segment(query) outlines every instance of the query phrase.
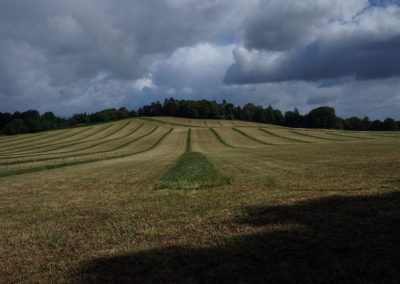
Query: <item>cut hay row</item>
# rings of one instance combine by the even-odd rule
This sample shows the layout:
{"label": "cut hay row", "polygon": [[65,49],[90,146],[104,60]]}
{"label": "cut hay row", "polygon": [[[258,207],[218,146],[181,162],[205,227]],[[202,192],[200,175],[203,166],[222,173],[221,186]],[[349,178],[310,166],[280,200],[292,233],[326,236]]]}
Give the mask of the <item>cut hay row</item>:
{"label": "cut hay row", "polygon": [[[60,139],[47,141],[47,139],[44,143],[36,144],[38,143],[28,145],[20,148],[16,148],[8,152],[6,156],[10,156],[10,154],[26,154],[37,153],[34,150],[46,149],[46,153],[55,149],[51,148],[54,146],[57,148],[62,148],[66,145],[69,143],[79,142],[84,141],[82,142],[88,141],[85,139],[96,137],[98,138],[92,141],[97,141],[104,138],[108,137],[118,132],[129,124],[129,122],[121,127],[116,127],[117,125],[112,124],[105,127],[99,130],[95,129],[93,130],[92,128],[77,134],[66,137],[60,141]],[[87,133],[90,129],[91,130],[89,134],[82,136],[78,135],[80,134]],[[64,145],[64,146],[56,147],[60,145]],[[58,143],[52,143],[56,141]]]}
{"label": "cut hay row", "polygon": [[169,121],[164,118],[161,119],[149,117],[141,117],[140,119],[147,121],[158,123],[170,125],[175,126],[193,127],[199,127],[201,126],[196,126],[184,123],[178,123],[171,121]]}
{"label": "cut hay row", "polygon": [[[48,161],[60,159],[74,158],[78,158],[83,156],[103,154],[107,153],[111,153],[124,148],[128,147],[138,141],[153,134],[159,127],[155,125],[151,130],[144,134],[137,137],[130,138],[128,141],[122,141],[123,143],[118,145],[118,144],[113,143],[111,149],[104,150],[100,150],[95,148],[91,146],[87,148],[80,149],[77,151],[67,151],[62,153],[63,154],[72,153],[76,153],[72,155],[64,155],[58,156],[54,153],[52,157],[42,158],[32,158],[28,160],[17,160],[8,162],[4,162],[0,163],[1,166],[15,165],[18,164],[38,162]],[[107,143],[114,142],[119,139],[116,138],[114,141],[107,140],[100,142],[95,146],[101,145]],[[132,134],[138,131],[142,126],[140,126],[134,130]],[[88,149],[92,150],[89,152],[82,152]]]}
{"label": "cut hay row", "polygon": [[52,138],[52,137],[70,132],[78,131],[79,133],[80,127],[75,127],[77,128],[73,128],[53,130],[46,131],[32,134],[32,133],[21,134],[14,136],[8,137],[10,136],[0,136],[0,146],[6,146],[9,144],[13,145],[18,144],[22,144],[26,142],[34,142],[40,139]]}
{"label": "cut hay row", "polygon": [[261,144],[268,145],[275,145],[272,143],[266,142],[251,135],[237,128],[231,128],[235,131],[245,137],[249,138],[251,140]]}
{"label": "cut hay row", "polygon": [[26,133],[14,135],[3,135],[5,134],[0,135],[0,146],[5,143],[7,143],[24,140],[27,139],[31,139],[43,136],[54,135],[55,131],[56,133],[66,131],[62,129],[60,130],[56,130],[41,132],[33,134],[31,133]]}
{"label": "cut hay row", "polygon": [[[46,170],[48,170],[78,165],[91,163],[109,160],[124,158],[133,156],[150,151],[156,148],[173,130],[173,128],[170,128],[158,139],[150,146],[142,150],[137,151],[129,153],[120,154],[111,156],[106,156],[98,157],[82,160],[71,161],[67,162],[61,161],[61,163],[47,164],[42,165],[34,167],[14,169],[13,170],[3,171],[0,172],[0,177],[4,177],[18,175]],[[149,145],[148,141],[146,144]]]}
{"label": "cut hay row", "polygon": [[232,148],[232,146],[226,144],[222,141],[216,136],[217,134],[213,132],[212,128],[208,128],[204,129],[196,128],[197,129],[192,129],[191,133],[192,137],[192,145],[193,151],[203,152],[214,151],[222,151],[227,148],[227,147]]}
{"label": "cut hay row", "polygon": [[288,137],[283,135],[278,134],[272,131],[268,130],[264,128],[258,128],[258,130],[263,132],[265,134],[269,135],[269,136],[281,139],[284,141],[294,142],[301,143],[315,143],[311,141],[307,141],[298,139],[292,137]]}
{"label": "cut hay row", "polygon": [[225,127],[223,128],[217,128],[215,129],[222,138],[225,142],[226,140],[227,144],[237,147],[248,148],[253,148],[262,146],[258,142],[254,141],[233,130],[232,128]]}
{"label": "cut hay row", "polygon": [[[80,154],[86,154],[88,153],[83,151],[90,149],[95,151],[99,150],[94,147],[107,143],[120,140],[127,137],[132,138],[132,137],[128,137],[137,132],[144,125],[142,124],[129,133],[123,137],[111,139],[103,140],[94,144],[87,145],[82,148],[71,148],[67,150],[70,146],[75,145],[80,145],[83,143],[88,144],[85,142],[79,142],[67,145],[68,147],[62,147],[63,151],[59,152],[54,152],[50,151],[27,155],[23,155],[10,157],[6,158],[2,158],[1,161],[7,161],[11,159],[15,161],[9,162],[1,162],[0,165],[6,165],[15,164],[19,163],[36,161],[41,160],[49,160],[55,158],[53,157],[59,158],[70,157],[64,155],[73,153],[84,152]],[[36,157],[43,157],[46,156],[50,156],[49,158],[45,158],[41,159]],[[115,143],[112,143],[111,146],[115,146]],[[20,160],[14,160],[18,158]]]}
{"label": "cut hay row", "polygon": [[1,147],[2,151],[8,148],[12,148],[18,145],[19,146],[27,144],[32,144],[36,143],[40,141],[46,140],[51,138],[58,137],[58,139],[65,139],[65,136],[61,138],[57,136],[67,135],[67,137],[78,135],[87,131],[89,129],[85,129],[76,131],[75,129],[68,129],[70,130],[65,130],[57,131],[57,134],[51,133],[53,134],[49,134],[52,132],[47,132],[46,134],[38,136],[36,135],[29,134],[29,136],[27,135],[24,139],[16,141],[14,141],[11,143],[6,143],[5,145],[1,145]]}
{"label": "cut hay row", "polygon": [[224,145],[228,147],[235,148],[237,147],[231,145],[225,141],[217,131],[213,128],[209,128],[212,133],[213,133],[217,140],[221,142]]}
{"label": "cut hay row", "polygon": [[[89,128],[73,133],[69,130],[62,133],[56,133],[59,135],[68,133],[68,138],[59,143],[39,144],[36,141],[33,146],[27,145],[9,150],[6,155],[0,156],[0,166],[9,166],[50,161],[55,161],[61,159],[70,159],[75,158],[79,159],[83,156],[90,156],[114,153],[119,150],[126,148],[137,141],[152,134],[157,130],[158,125],[143,134],[139,134],[138,130],[145,130],[151,123],[145,124],[146,128],[142,128],[144,123],[133,129],[135,120],[130,120],[103,126],[100,130],[93,134],[93,129]],[[203,143],[195,143],[197,148],[207,152],[208,148],[200,145],[206,143],[213,147],[219,147],[222,145],[233,148],[250,148],[259,147],[260,144],[267,145],[272,145],[293,144],[287,142],[306,143],[316,143],[322,140],[343,141],[352,141],[325,136],[319,136],[320,133],[316,130],[312,133],[305,133],[298,131],[282,129],[273,131],[262,128],[255,129],[252,125],[239,128],[233,127],[202,128],[197,128],[193,135]],[[289,133],[302,137],[307,137],[301,139],[289,137]],[[327,131],[326,135],[342,135],[331,131]],[[205,140],[200,137],[200,133],[207,136]],[[318,139],[313,141],[303,140],[307,138]],[[198,120],[201,122],[208,124],[207,120]],[[179,119],[173,118],[167,118],[171,120],[179,121]],[[72,135],[75,139],[68,142]],[[50,142],[42,137],[41,141]],[[354,139],[363,139],[362,138],[354,136]],[[83,137],[77,134],[87,134]],[[222,124],[219,120],[214,123]],[[97,140],[92,138],[97,136]],[[200,132],[203,129],[207,131]],[[53,141],[54,137],[49,139]],[[267,135],[259,135],[262,133]]]}
{"label": "cut hay row", "polygon": [[233,126],[238,126],[236,127],[245,126],[242,124],[237,123],[239,122],[234,121],[232,121]]}
{"label": "cut hay row", "polygon": [[336,136],[347,138],[359,139],[364,140],[372,140],[376,138],[368,137],[356,136],[352,135],[344,134],[336,132],[325,132],[325,134]]}
{"label": "cut hay row", "polygon": [[325,140],[336,141],[347,141],[349,140],[345,140],[336,138],[331,138],[317,135],[301,132],[299,131],[289,130],[289,132],[302,136],[309,137],[317,139]]}
{"label": "cut hay row", "polygon": [[[126,137],[137,131],[137,128],[130,130],[130,127],[135,126],[135,124],[131,124],[129,128],[126,125],[119,129],[119,131],[113,130],[111,134],[102,134],[101,138],[95,139],[91,139],[87,140],[88,138],[92,138],[93,136],[102,132],[92,133],[84,137],[70,141],[65,141],[60,143],[49,145],[42,147],[37,147],[36,150],[40,150],[42,148],[46,148],[46,151],[41,151],[37,152],[35,151],[31,151],[24,153],[16,153],[12,155],[1,156],[0,160],[37,156],[49,155],[54,154],[70,153],[85,150],[107,142],[108,141],[114,141],[117,139]],[[127,132],[124,136],[119,136],[125,131],[129,131],[131,132]],[[77,145],[82,145],[83,147],[76,148]],[[115,138],[111,138],[115,135]],[[124,128],[124,131],[121,129]]]}
{"label": "cut hay row", "polygon": [[[73,137],[82,133],[89,131],[89,129],[85,129],[76,131],[73,129],[68,129],[70,130],[65,130],[59,131],[58,130],[56,134],[48,135],[50,134],[38,136],[37,138],[29,139],[25,139],[22,141],[15,141],[11,144],[1,145],[2,153],[6,148],[10,148],[17,149],[13,147],[17,146],[15,145],[22,146],[27,144],[31,145],[34,145],[38,143],[38,142],[50,140],[51,141],[55,141],[68,138]],[[36,137],[36,136],[30,136],[32,137]]]}
{"label": "cut hay row", "polygon": [[268,145],[281,145],[292,144],[296,142],[294,142],[283,139],[269,135],[268,134],[261,131],[257,128],[253,127],[243,127],[239,130],[254,138],[264,142]]}
{"label": "cut hay row", "polygon": [[[78,132],[74,132],[70,134],[62,139],[57,140],[62,142],[52,143],[50,144],[64,144],[68,143],[72,141],[78,141],[86,139],[90,137],[92,137],[100,133],[106,132],[108,130],[114,125],[112,124],[107,124],[109,125],[102,126],[100,129],[92,127],[84,128],[82,131],[80,128]],[[28,149],[28,152],[32,150],[35,150],[35,146],[36,146],[40,149],[46,142],[39,143],[35,141],[30,144],[24,146],[20,148],[21,150]],[[8,154],[11,154],[16,151],[10,152],[12,151],[8,151],[7,154],[2,154],[1,156],[9,156]],[[12,149],[18,150],[20,150],[16,148]]]}
{"label": "cut hay row", "polygon": [[[168,160],[172,159],[172,161],[174,160],[186,151],[187,146],[188,130],[187,128],[183,128],[175,127],[171,133],[164,139],[160,145],[151,151],[147,152],[140,156],[142,158],[163,161],[164,159]],[[191,130],[193,135],[194,130],[194,129]],[[193,136],[192,137],[192,143],[193,141]]]}

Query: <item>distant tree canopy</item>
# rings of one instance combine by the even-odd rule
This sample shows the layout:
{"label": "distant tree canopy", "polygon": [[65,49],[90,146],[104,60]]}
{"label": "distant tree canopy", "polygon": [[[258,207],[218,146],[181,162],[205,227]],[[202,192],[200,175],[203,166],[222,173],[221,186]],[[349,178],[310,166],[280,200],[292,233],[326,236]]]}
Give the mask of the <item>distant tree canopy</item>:
{"label": "distant tree canopy", "polygon": [[305,117],[304,122],[305,126],[307,126],[311,128],[315,128],[338,129],[342,129],[343,127],[342,121],[337,117],[334,108],[328,107],[321,107],[314,109],[308,113]]}
{"label": "distant tree canopy", "polygon": [[378,120],[370,121],[368,117],[361,119],[357,117],[352,117],[345,119],[337,117],[334,107],[322,106],[312,110],[307,115],[301,115],[297,108],[292,111],[288,111],[283,114],[280,110],[272,108],[272,106],[264,107],[250,103],[243,106],[236,106],[223,100],[221,104],[215,101],[203,100],[179,100],[172,98],[168,98],[162,103],[157,101],[139,108],[138,111],[130,111],[124,107],[119,109],[112,108],[103,110],[89,114],[84,113],[76,114],[69,118],[64,118],[58,117],[51,112],[47,112],[41,115],[37,110],[29,110],[24,112],[6,113],[0,113],[0,133],[9,135],[13,135],[23,133],[30,133],[47,130],[123,119],[139,116],[172,116],[189,118],[242,120],[263,123],[274,124],[297,128],[322,128],[331,129],[389,131],[400,130],[400,121],[396,121],[391,118],[387,118],[383,121]]}

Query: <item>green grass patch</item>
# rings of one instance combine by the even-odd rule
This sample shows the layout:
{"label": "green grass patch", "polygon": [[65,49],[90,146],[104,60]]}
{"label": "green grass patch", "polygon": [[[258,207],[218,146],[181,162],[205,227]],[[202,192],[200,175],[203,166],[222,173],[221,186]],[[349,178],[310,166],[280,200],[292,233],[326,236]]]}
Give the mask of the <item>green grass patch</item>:
{"label": "green grass patch", "polygon": [[156,189],[183,189],[185,190],[214,187],[230,183],[231,179],[229,177],[222,175],[208,159],[207,157],[200,153],[196,152],[187,152],[181,156],[162,178],[160,182],[156,185]]}
{"label": "green grass patch", "polygon": [[186,153],[192,152],[192,142],[191,133],[191,129],[189,129],[188,132],[188,134],[186,142]]}

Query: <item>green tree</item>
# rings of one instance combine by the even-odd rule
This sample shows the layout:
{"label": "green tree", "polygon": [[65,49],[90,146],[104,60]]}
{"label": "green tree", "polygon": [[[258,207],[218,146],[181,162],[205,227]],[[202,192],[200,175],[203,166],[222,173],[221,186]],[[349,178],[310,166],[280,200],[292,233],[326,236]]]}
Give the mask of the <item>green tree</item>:
{"label": "green tree", "polygon": [[338,121],[334,108],[330,107],[325,106],[314,109],[306,116],[307,126],[313,128],[321,128],[334,129],[339,128]]}
{"label": "green tree", "polygon": [[25,121],[21,119],[16,119],[5,125],[4,129],[4,133],[5,133],[9,135],[14,135],[16,134],[29,132],[29,130],[25,123]]}
{"label": "green tree", "polygon": [[299,112],[297,108],[295,108],[294,111],[289,111],[284,114],[284,125],[291,127],[301,127],[302,125],[302,121],[303,119]]}
{"label": "green tree", "polygon": [[118,112],[117,117],[118,115],[118,119],[125,119],[130,117],[130,114],[128,110],[124,107],[123,107],[119,109]]}
{"label": "green tree", "polygon": [[394,131],[398,130],[397,123],[394,119],[390,118],[386,118],[383,123],[382,128],[383,126],[383,130],[390,131]]}
{"label": "green tree", "polygon": [[273,123],[280,125],[283,125],[284,119],[284,117],[281,111],[276,109],[276,110],[273,111],[274,119]]}

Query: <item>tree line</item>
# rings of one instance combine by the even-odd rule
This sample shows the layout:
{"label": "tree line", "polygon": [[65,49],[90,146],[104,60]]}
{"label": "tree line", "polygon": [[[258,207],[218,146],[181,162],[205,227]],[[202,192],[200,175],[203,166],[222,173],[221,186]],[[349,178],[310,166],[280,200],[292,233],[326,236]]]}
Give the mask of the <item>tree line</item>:
{"label": "tree line", "polygon": [[392,118],[387,118],[383,121],[379,120],[371,120],[367,117],[362,118],[354,117],[343,119],[337,116],[334,108],[326,106],[319,107],[310,111],[308,114],[302,115],[296,107],[293,111],[283,112],[270,106],[264,107],[250,103],[243,106],[236,106],[223,100],[221,104],[215,101],[203,100],[179,100],[172,98],[168,98],[162,103],[157,101],[139,108],[138,111],[129,111],[125,108],[115,109],[116,108],[102,110],[94,113],[88,114],[85,113],[75,114],[69,118],[58,117],[51,112],[41,114],[36,110],[29,110],[24,112],[6,113],[0,113],[0,133],[10,135],[25,133],[31,133],[48,130],[123,119],[140,116],[171,116],[188,118],[242,120],[254,122],[274,124],[297,128],[316,128],[337,129],[366,131],[370,130],[377,131],[391,131],[400,130],[400,121],[397,121]]}
{"label": "tree line", "polygon": [[4,113],[0,113],[0,134],[12,135],[24,133],[32,133],[49,130],[76,126],[109,121],[124,119],[131,117],[137,116],[137,112],[130,112],[125,108],[116,109],[107,109],[89,114],[84,113],[76,114],[69,118],[64,118],[56,116],[53,112],[48,112],[41,114],[36,110],[29,110],[24,112]]}

